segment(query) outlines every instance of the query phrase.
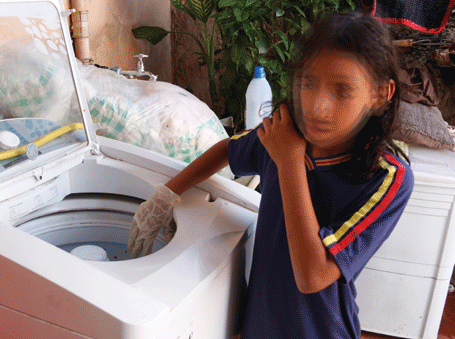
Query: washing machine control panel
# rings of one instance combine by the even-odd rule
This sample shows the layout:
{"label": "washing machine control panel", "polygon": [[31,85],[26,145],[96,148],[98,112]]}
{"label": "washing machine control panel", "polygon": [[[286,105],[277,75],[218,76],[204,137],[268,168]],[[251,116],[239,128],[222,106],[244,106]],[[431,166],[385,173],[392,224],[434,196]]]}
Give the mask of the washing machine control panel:
{"label": "washing machine control panel", "polygon": [[19,220],[30,213],[43,207],[61,201],[69,193],[69,184],[65,176],[59,176],[39,186],[34,189],[18,195],[1,203],[0,206],[0,220],[9,225],[14,226],[17,220]]}

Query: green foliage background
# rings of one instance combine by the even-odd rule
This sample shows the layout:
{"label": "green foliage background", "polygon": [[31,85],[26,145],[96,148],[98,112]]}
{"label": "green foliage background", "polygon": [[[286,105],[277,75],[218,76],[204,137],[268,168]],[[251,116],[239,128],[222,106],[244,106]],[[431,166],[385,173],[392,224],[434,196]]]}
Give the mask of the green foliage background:
{"label": "green foliage background", "polygon": [[[307,29],[316,18],[328,12],[351,10],[355,8],[354,0],[290,0],[286,1],[268,0],[187,0],[187,5],[178,0],[170,0],[174,7],[187,13],[198,28],[200,38],[186,31],[168,31],[159,27],[142,26],[132,30],[135,38],[146,38],[151,44],[156,44],[169,34],[187,34],[197,42],[199,48],[200,64],[207,67],[212,108],[219,117],[233,116],[235,127],[243,128],[246,89],[252,77],[255,66],[260,65],[265,68],[268,80],[271,85],[275,104],[286,97],[289,80],[285,71],[285,66],[290,60],[295,38]],[[215,38],[217,34],[221,35],[222,42],[221,49],[215,49]],[[209,29],[209,20],[214,21],[213,28]],[[217,73],[219,81],[214,80]]]}

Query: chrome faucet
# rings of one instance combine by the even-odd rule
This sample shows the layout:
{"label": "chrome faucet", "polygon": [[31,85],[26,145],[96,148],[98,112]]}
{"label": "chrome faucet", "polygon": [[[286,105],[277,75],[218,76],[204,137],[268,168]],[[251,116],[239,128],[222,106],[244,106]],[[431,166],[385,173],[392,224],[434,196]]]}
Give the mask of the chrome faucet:
{"label": "chrome faucet", "polygon": [[158,76],[150,72],[144,70],[143,58],[148,57],[148,55],[140,54],[133,56],[137,58],[138,58],[137,66],[135,71],[123,71],[119,69],[118,73],[127,77],[130,79],[138,78],[139,77],[147,76],[149,77],[148,81],[156,81],[158,77]]}
{"label": "chrome faucet", "polygon": [[143,73],[144,72],[144,68],[143,59],[144,57],[148,57],[148,55],[140,54],[133,56],[138,58],[137,69],[137,70],[139,73]]}

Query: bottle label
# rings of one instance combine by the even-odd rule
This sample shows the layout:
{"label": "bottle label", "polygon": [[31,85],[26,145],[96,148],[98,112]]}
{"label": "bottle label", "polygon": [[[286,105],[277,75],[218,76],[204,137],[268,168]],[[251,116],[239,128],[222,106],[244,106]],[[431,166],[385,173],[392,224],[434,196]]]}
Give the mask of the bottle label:
{"label": "bottle label", "polygon": [[259,109],[259,115],[261,118],[268,117],[272,114],[273,105],[272,107],[272,101],[266,101],[262,103]]}

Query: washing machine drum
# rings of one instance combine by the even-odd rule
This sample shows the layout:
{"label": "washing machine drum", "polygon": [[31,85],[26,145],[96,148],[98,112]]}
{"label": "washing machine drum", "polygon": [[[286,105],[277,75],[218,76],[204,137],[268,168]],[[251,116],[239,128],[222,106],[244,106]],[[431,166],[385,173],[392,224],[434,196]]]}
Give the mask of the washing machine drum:
{"label": "washing machine drum", "polygon": [[[134,214],[142,200],[118,195],[106,194],[74,194],[66,197],[63,201],[46,207],[32,213],[15,225],[19,229],[45,241],[84,260],[109,261],[119,261],[132,259],[132,253],[126,249],[130,228]],[[152,253],[157,251],[165,246],[164,234],[161,230],[153,246]]]}

